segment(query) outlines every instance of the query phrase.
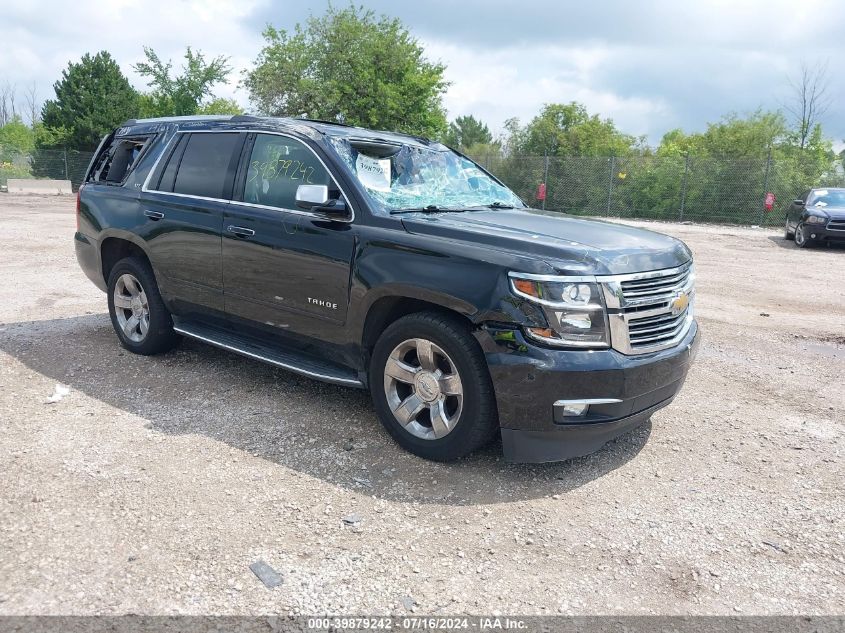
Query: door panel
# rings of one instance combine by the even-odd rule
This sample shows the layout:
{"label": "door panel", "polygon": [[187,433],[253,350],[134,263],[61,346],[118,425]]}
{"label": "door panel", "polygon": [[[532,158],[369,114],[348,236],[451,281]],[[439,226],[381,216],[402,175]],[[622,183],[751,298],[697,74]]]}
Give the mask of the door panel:
{"label": "door panel", "polygon": [[[351,225],[345,223],[331,222],[304,215],[232,203],[227,209],[224,218],[223,253],[223,279],[226,311],[235,316],[321,339],[320,333],[328,321],[340,324],[345,322],[348,303],[349,271],[355,243]],[[244,235],[240,229],[255,231],[254,235]]]}
{"label": "door panel", "polygon": [[[224,201],[205,200],[157,192],[147,192],[142,198],[142,205],[144,228],[142,235],[147,241],[148,251],[162,290],[169,302],[174,304],[177,312],[192,312],[191,306],[201,306],[220,311],[224,310],[221,253],[221,232],[223,220],[223,209],[229,204]],[[160,220],[148,216],[162,214]]]}
{"label": "door panel", "polygon": [[234,132],[193,132],[178,134],[171,142],[172,149],[165,152],[161,165],[157,165],[150,177],[149,188],[142,193],[142,235],[147,242],[149,254],[158,277],[163,296],[175,313],[182,315],[210,310],[220,312],[224,311],[221,247],[223,215],[232,191],[236,167],[246,134]]}
{"label": "door panel", "polygon": [[242,170],[241,183],[236,185],[235,200],[226,209],[223,225],[223,280],[226,313],[277,329],[326,341],[332,338],[332,329],[345,322],[349,296],[350,267],[355,247],[355,228],[350,222],[332,221],[296,208],[295,195],[299,184],[327,184],[333,198],[341,195],[322,161],[303,142],[284,135],[257,134],[251,147],[245,149],[247,169]]}

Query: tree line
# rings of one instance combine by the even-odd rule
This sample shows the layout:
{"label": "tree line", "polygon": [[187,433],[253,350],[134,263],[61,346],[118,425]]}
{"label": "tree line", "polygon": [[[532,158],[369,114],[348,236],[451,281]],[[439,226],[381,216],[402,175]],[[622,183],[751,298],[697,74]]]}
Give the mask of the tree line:
{"label": "tree line", "polygon": [[[817,179],[845,162],[845,152],[837,156],[819,121],[825,110],[826,68],[805,68],[793,87],[795,99],[782,110],[761,110],[743,115],[729,114],[697,134],[675,129],[665,134],[656,148],[648,145],[645,138],[623,133],[612,120],[589,112],[585,106],[575,102],[546,104],[530,121],[508,120],[502,133],[495,137],[486,124],[470,114],[448,121],[442,100],[448,85],[443,64],[429,61],[421,44],[399,20],[353,6],[330,7],[324,14],[310,17],[290,31],[267,26],[262,35],[264,44],[252,67],[243,72],[239,85],[248,92],[254,113],[272,116],[302,116],[373,128],[395,130],[435,139],[515,175],[527,169],[512,161],[519,156],[608,158],[629,158],[772,159],[784,164],[794,163],[807,180]],[[25,123],[7,83],[0,87],[0,152],[34,153],[59,147],[91,152],[108,132],[127,119],[198,114],[239,114],[244,112],[237,102],[214,95],[215,87],[228,81],[233,71],[226,57],[207,58],[201,51],[186,50],[180,71],[150,48],[143,47],[145,60],[131,67],[148,83],[145,91],[134,88],[112,56],[105,50],[70,62],[54,85],[54,96],[37,109],[34,88],[27,93],[26,109],[30,123]],[[533,181],[546,177],[534,168],[519,177]],[[660,190],[659,174],[653,177],[652,189]]]}

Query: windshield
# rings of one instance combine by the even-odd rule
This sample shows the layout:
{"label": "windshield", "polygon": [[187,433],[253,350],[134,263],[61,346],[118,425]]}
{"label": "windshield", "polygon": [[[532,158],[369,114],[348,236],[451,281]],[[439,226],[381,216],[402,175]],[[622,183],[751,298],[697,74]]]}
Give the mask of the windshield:
{"label": "windshield", "polygon": [[525,206],[515,194],[488,175],[474,163],[441,145],[436,145],[432,148],[367,140],[352,140],[330,136],[334,148],[374,202],[387,211],[418,209],[438,210],[461,209],[491,205],[521,208]]}
{"label": "windshield", "polygon": [[807,202],[807,206],[820,208],[829,207],[845,207],[845,190],[839,189],[837,190],[818,190],[811,192]]}

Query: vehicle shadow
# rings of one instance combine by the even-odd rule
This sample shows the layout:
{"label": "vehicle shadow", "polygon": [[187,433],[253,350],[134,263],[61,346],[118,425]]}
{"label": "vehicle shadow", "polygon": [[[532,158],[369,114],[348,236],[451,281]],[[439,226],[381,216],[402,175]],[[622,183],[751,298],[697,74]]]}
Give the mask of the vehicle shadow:
{"label": "vehicle shadow", "polygon": [[[793,240],[787,240],[781,234],[776,236],[769,236],[766,238],[782,248],[793,250],[800,250],[795,244]],[[832,243],[809,246],[808,248],[813,251],[823,252],[828,250],[837,251],[845,251],[845,243],[838,243],[830,242]]]}
{"label": "vehicle shadow", "polygon": [[514,465],[503,462],[500,441],[459,462],[450,464],[431,463],[410,455],[397,446],[379,424],[366,391],[324,384],[187,339],[171,353],[153,357],[136,356],[119,347],[106,313],[51,320],[10,323],[0,326],[0,349],[33,370],[101,402],[141,417],[147,427],[165,434],[195,434],[205,436],[280,465],[364,494],[405,502],[458,505],[509,502],[566,493],[600,477],[631,460],[647,442],[651,429],[651,422],[615,440],[593,455],[553,464]]}

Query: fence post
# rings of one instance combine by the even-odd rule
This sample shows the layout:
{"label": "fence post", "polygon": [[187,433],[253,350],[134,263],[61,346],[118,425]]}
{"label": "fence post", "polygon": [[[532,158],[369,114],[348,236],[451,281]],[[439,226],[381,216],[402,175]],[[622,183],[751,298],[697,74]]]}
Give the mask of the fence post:
{"label": "fence post", "polygon": [[543,183],[545,187],[545,194],[542,200],[542,209],[545,210],[546,206],[546,200],[548,196],[548,182],[549,160],[549,156],[547,150],[544,159],[544,172]]}
{"label": "fence post", "polygon": [[689,168],[689,155],[688,151],[685,155],[684,172],[682,180],[681,202],[680,205],[679,221],[683,221],[685,208],[685,203],[687,191],[687,183]]}
{"label": "fence post", "polygon": [[612,200],[613,182],[613,174],[615,167],[615,156],[612,156],[610,160],[609,176],[608,183],[608,195],[606,215],[608,217],[610,216],[610,212]]}
{"label": "fence post", "polygon": [[760,216],[759,225],[763,227],[765,220],[765,199],[768,192],[770,174],[772,163],[772,149],[770,145],[768,152],[764,181],[762,200],[760,206]]}
{"label": "fence post", "polygon": [[67,149],[66,146],[63,150],[64,168],[64,170],[65,180],[69,180],[68,169],[67,153]]}

